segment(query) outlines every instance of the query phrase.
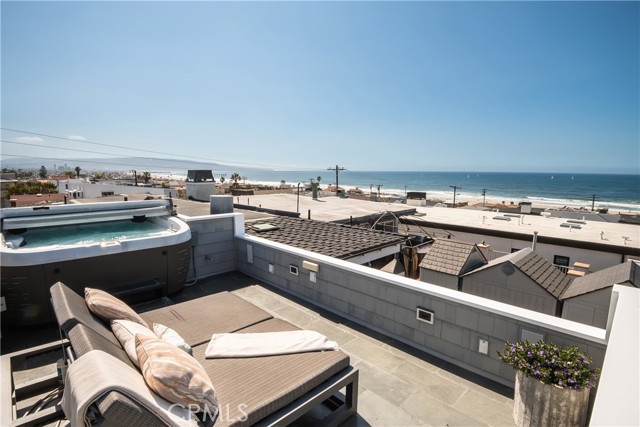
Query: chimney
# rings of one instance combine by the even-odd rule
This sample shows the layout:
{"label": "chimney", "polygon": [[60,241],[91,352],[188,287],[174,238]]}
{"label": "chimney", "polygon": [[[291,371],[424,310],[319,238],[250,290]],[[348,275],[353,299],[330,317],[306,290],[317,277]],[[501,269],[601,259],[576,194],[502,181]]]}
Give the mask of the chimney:
{"label": "chimney", "polygon": [[535,231],[533,233],[532,247],[532,251],[534,251],[536,250],[537,240],[538,233],[539,232]]}
{"label": "chimney", "polygon": [[485,258],[486,260],[490,260],[489,254],[490,250],[490,245],[486,244],[485,241],[480,242],[482,243],[475,245],[477,246],[479,250]]}

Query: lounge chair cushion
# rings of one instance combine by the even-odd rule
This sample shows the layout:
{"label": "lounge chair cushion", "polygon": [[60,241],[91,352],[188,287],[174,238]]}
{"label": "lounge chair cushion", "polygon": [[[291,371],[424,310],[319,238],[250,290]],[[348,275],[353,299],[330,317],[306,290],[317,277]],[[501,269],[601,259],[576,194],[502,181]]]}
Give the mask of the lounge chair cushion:
{"label": "lounge chair cushion", "polygon": [[146,337],[155,338],[156,336],[154,332],[148,328],[136,322],[133,322],[129,320],[118,319],[111,322],[111,328],[113,332],[131,360],[136,367],[140,368],[136,348],[135,336],[138,335]]}
{"label": "lounge chair cushion", "polygon": [[[210,377],[215,379],[216,393],[220,407],[225,410],[216,422],[216,427],[241,426],[250,426],[281,409],[349,366],[349,356],[340,351],[315,352],[251,358],[205,359],[206,344],[194,347],[194,356],[202,365]],[[280,319],[271,319],[241,330],[246,333],[259,332],[292,331],[300,328]]]}
{"label": "lounge chair cushion", "polygon": [[120,344],[108,325],[90,311],[83,297],[61,282],[58,282],[50,288],[52,305],[61,330],[68,334],[76,325],[81,324],[101,335],[105,339],[117,346]]}
{"label": "lounge chair cushion", "polygon": [[85,300],[91,312],[107,321],[122,319],[129,320],[136,322],[148,328],[148,324],[132,309],[125,303],[117,298],[102,290],[90,288],[85,288]]}
{"label": "lounge chair cushion", "polygon": [[218,406],[214,387],[208,375],[197,360],[184,351],[159,338],[146,338],[139,335],[135,337],[137,353],[143,376],[148,386],[156,393],[171,402],[183,405],[188,408],[198,407],[198,412],[203,412],[211,414],[217,414]]}
{"label": "lounge chair cushion", "polygon": [[249,302],[227,291],[223,291],[188,301],[142,313],[142,317],[148,324],[159,323],[170,326],[192,347],[209,342],[213,333],[234,332],[254,324],[273,318],[269,313]]}
{"label": "lounge chair cushion", "polygon": [[192,347],[188,345],[182,337],[175,331],[167,326],[157,323],[153,323],[153,331],[157,337],[163,339],[173,345],[183,350],[191,355],[193,354]]}

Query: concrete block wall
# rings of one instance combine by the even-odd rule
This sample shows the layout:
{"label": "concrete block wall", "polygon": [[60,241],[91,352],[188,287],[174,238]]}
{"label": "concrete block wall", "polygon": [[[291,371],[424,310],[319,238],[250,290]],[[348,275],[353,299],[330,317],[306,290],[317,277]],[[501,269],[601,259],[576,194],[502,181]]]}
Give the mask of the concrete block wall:
{"label": "concrete block wall", "polygon": [[[401,277],[257,238],[238,234],[235,241],[236,269],[320,306],[450,362],[512,387],[515,375],[513,370],[498,359],[496,352],[503,349],[505,341],[514,341],[522,338],[528,331],[541,334],[545,340],[561,345],[577,345],[593,358],[596,365],[602,366],[606,349],[605,330],[565,320],[433,285]],[[433,325],[415,319],[418,306],[434,313]],[[315,283],[311,279],[311,272],[303,268],[303,260],[319,264]],[[489,341],[488,355],[478,352],[479,339]],[[291,266],[297,267],[297,276],[291,272]],[[271,263],[273,272],[268,271]]]}
{"label": "concrete block wall", "polygon": [[196,278],[202,278],[235,270],[234,249],[234,214],[194,217],[178,216],[189,225],[192,233],[193,255],[188,276],[189,280],[194,279],[194,260]]}

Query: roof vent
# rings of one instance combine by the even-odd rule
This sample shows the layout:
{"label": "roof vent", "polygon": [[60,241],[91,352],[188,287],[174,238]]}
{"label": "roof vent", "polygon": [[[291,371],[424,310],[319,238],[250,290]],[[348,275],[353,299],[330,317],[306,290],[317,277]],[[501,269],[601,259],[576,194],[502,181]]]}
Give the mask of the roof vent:
{"label": "roof vent", "polygon": [[267,223],[263,223],[265,224],[258,224],[252,225],[252,227],[251,228],[257,232],[262,232],[278,230],[279,228],[280,227]]}

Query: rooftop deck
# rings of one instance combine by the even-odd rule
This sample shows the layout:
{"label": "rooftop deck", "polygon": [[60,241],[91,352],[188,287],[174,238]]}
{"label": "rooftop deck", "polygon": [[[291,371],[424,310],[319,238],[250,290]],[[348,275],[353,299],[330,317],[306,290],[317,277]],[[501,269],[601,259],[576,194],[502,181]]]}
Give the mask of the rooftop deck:
{"label": "rooftop deck", "polygon": [[[201,280],[170,298],[176,303],[224,290],[228,290],[270,312],[276,317],[289,321],[299,327],[318,331],[339,343],[342,350],[350,355],[352,364],[360,369],[359,404],[358,416],[347,421],[344,426],[485,425],[512,425],[512,390],[409,347],[401,343],[333,314],[301,301],[240,272],[232,272]],[[3,353],[58,339],[57,327],[50,328],[3,330]],[[162,302],[156,301],[138,308],[143,310],[153,308]],[[26,382],[29,378],[28,373],[22,372],[19,379]],[[311,420],[303,418],[298,425],[305,425]],[[55,363],[44,369],[55,370]]]}

